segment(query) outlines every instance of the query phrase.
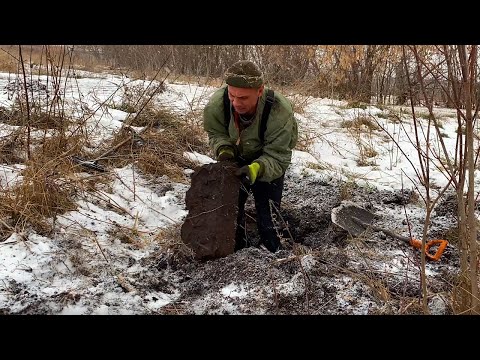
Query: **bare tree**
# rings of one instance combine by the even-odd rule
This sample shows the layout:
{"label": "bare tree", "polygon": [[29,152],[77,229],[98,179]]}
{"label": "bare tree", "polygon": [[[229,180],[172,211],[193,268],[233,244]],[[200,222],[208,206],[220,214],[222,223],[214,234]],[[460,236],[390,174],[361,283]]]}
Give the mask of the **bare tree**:
{"label": "bare tree", "polygon": [[[430,150],[455,188],[457,200],[459,250],[460,254],[460,275],[454,293],[454,308],[456,312],[461,313],[479,314],[478,287],[478,276],[477,221],[474,213],[475,203],[474,174],[479,152],[475,155],[474,141],[475,135],[473,131],[477,113],[474,109],[473,99],[476,99],[477,55],[477,46],[456,45],[438,48],[433,53],[431,48],[420,52],[416,46],[409,47],[415,56],[416,64],[417,82],[420,86],[422,98],[429,111],[429,118],[432,122],[440,145],[439,151]],[[440,125],[433,111],[434,94],[426,91],[425,81],[427,77],[440,88],[444,96],[454,105],[457,115],[457,138],[455,152],[453,158],[448,150],[440,133]],[[413,92],[413,84],[409,83],[410,92]]]}

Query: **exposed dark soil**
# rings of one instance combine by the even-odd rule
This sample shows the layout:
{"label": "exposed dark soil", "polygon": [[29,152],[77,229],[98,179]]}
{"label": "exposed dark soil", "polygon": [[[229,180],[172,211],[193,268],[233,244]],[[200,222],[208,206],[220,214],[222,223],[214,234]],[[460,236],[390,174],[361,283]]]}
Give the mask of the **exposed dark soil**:
{"label": "exposed dark soil", "polygon": [[[111,314],[330,314],[411,314],[422,313],[420,302],[420,252],[405,243],[391,238],[380,232],[367,231],[356,238],[332,223],[331,211],[346,199],[376,214],[376,225],[394,230],[406,235],[406,213],[414,234],[421,234],[424,219],[421,206],[410,193],[379,191],[334,181],[327,182],[312,178],[299,178],[287,172],[281,214],[277,219],[285,249],[274,254],[259,246],[252,198],[247,203],[247,213],[251,215],[247,227],[252,246],[214,260],[197,260],[181,256],[156,244],[142,257],[138,257],[135,247],[124,244],[122,255],[103,250],[110,260],[107,264],[98,253],[93,257],[86,249],[82,239],[72,238],[59,240],[57,254],[52,261],[57,267],[68,260],[75,265],[75,270],[65,276],[71,285],[65,292],[49,294],[40,286],[31,289],[12,282],[6,288],[10,297],[7,307],[0,309],[0,313],[33,314],[52,314],[63,313],[71,307],[81,308],[84,314],[94,314],[100,311]],[[439,262],[427,262],[427,275],[430,311],[434,314],[450,314],[451,310],[448,300],[458,263],[458,255],[454,245],[450,243]],[[452,201],[448,200],[439,204],[429,236],[446,237],[455,223]],[[59,275],[54,272],[48,278],[51,282]]]}
{"label": "exposed dark soil", "polygon": [[[169,266],[157,267],[161,260],[169,255],[157,253],[155,257],[144,259],[144,264],[155,278],[164,279],[181,294],[175,302],[159,310],[160,313],[205,314],[393,314],[422,313],[418,300],[420,292],[419,271],[420,252],[400,241],[387,237],[382,233],[366,233],[355,239],[331,222],[331,210],[340,205],[345,195],[345,184],[308,179],[298,180],[287,174],[281,216],[277,216],[286,249],[273,254],[262,247],[252,246],[225,257],[210,261],[176,262],[171,260]],[[377,225],[392,228],[402,229],[403,213],[419,206],[413,203],[414,197],[409,193],[400,193],[353,187],[348,193],[348,199],[378,215]],[[427,263],[429,290],[435,294],[430,303],[431,313],[446,314],[451,312],[443,295],[450,290],[452,271],[458,264],[457,252],[452,245],[448,246],[440,261]],[[247,209],[251,216],[247,229],[254,245],[259,243],[254,220],[255,216],[253,201],[248,201]],[[444,230],[453,224],[453,218],[442,215],[441,226],[433,226],[432,231],[440,238]],[[410,220],[416,233],[420,235],[423,224]],[[439,208],[452,206],[448,203],[440,204]]]}

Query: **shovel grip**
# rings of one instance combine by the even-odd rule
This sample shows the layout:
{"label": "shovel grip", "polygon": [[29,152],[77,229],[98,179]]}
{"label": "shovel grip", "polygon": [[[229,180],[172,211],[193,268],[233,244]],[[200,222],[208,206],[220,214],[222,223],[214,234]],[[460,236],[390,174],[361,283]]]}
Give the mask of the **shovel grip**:
{"label": "shovel grip", "polygon": [[[397,234],[392,231],[369,224],[362,221],[356,217],[352,215],[351,219],[356,223],[366,228],[370,228],[376,231],[381,231],[390,236],[397,239],[407,242],[414,247],[421,250],[422,245],[422,241],[414,238],[405,237]],[[438,261],[443,253],[445,249],[448,244],[447,240],[434,239],[427,242],[425,251],[426,253],[426,257],[430,260]],[[430,248],[435,245],[439,245],[436,251],[433,255],[429,252]]]}
{"label": "shovel grip", "polygon": [[[425,248],[426,257],[431,260],[438,261],[443,253],[445,249],[448,244],[448,240],[433,239],[435,240],[431,240],[426,243]],[[410,244],[414,247],[418,249],[421,249],[422,243],[420,240],[413,238],[410,239]],[[439,245],[436,251],[433,255],[429,252],[431,247],[435,245]]]}

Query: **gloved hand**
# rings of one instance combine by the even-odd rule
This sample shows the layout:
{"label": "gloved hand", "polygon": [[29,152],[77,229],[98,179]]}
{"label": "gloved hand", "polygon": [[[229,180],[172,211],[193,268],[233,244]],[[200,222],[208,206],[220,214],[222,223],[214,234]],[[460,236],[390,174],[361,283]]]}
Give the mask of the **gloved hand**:
{"label": "gloved hand", "polygon": [[218,153],[217,160],[220,161],[233,160],[234,158],[234,153],[233,149],[229,146],[221,146]]}
{"label": "gloved hand", "polygon": [[237,170],[236,171],[236,176],[243,176],[247,177],[250,182],[251,185],[253,185],[259,175],[259,174],[263,173],[263,169],[261,164],[257,162],[253,162],[252,164],[243,166]]}

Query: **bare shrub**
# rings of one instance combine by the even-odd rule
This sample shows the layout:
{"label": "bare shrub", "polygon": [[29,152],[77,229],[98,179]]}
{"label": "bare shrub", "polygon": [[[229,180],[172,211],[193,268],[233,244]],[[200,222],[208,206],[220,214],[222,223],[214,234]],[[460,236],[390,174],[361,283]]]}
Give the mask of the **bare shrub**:
{"label": "bare shrub", "polygon": [[297,143],[295,147],[295,149],[306,152],[309,152],[318,139],[317,135],[304,131],[306,132],[299,132],[298,137]]}

